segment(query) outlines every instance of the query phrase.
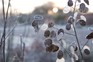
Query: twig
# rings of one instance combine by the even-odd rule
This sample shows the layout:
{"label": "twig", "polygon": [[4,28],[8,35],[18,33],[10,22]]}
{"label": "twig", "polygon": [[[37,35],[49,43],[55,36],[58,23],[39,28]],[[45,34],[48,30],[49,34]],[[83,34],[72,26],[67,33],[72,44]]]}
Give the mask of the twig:
{"label": "twig", "polygon": [[[79,49],[81,57],[81,62],[83,58],[83,56],[81,51],[80,44],[78,38],[76,29],[75,25],[75,21],[72,25],[73,25],[75,35],[76,39]],[[73,12],[73,17],[74,15],[76,6],[77,0],[75,2],[75,4]]]}
{"label": "twig", "polygon": [[[64,31],[64,33],[69,35],[76,36],[74,34],[68,33]],[[59,30],[58,28],[54,27],[52,28]]]}
{"label": "twig", "polygon": [[8,37],[15,28],[17,25],[17,23],[8,34],[7,34],[5,39]]}
{"label": "twig", "polygon": [[89,38],[83,46],[81,50],[83,49],[85,45],[89,42]]}

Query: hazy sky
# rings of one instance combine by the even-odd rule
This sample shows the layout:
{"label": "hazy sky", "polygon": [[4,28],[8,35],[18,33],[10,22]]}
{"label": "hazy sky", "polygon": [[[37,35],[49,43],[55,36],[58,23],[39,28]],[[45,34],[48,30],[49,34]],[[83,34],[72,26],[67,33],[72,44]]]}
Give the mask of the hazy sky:
{"label": "hazy sky", "polygon": [[[19,12],[24,13],[28,13],[32,11],[33,11],[36,6],[39,6],[45,3],[50,1],[54,2],[57,6],[64,7],[68,4],[66,2],[69,0],[11,0],[12,8],[13,9],[14,9]],[[89,6],[90,12],[93,12],[93,6],[92,8],[93,4],[93,0],[88,0],[90,1],[90,5]],[[1,0],[0,1],[0,8],[2,8]],[[8,0],[6,0],[5,4],[8,5],[6,4]]]}

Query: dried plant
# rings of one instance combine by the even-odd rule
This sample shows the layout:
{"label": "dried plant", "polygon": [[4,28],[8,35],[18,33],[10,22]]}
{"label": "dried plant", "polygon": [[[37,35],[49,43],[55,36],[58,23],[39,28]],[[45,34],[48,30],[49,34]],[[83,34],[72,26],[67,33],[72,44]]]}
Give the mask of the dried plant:
{"label": "dried plant", "polygon": [[[87,22],[86,24],[87,20],[85,16],[81,14],[79,18],[76,17],[78,17],[78,13],[87,13],[88,11],[88,7],[85,5],[89,5],[89,0],[84,0],[84,2],[81,2],[81,0],[75,0],[75,2],[72,0],[68,0],[67,5],[69,6],[65,8],[64,7],[63,12],[66,13],[72,12],[72,15],[69,16],[67,20],[66,29],[68,31],[72,29],[74,33],[74,34],[69,33],[65,32],[66,31],[62,28],[59,29],[54,27],[54,23],[52,22],[50,22],[46,25],[48,25],[48,29],[47,30],[46,29],[44,33],[45,41],[44,43],[46,47],[46,51],[49,52],[57,52],[57,58],[60,59],[65,58],[63,57],[67,54],[69,57],[70,59],[71,57],[71,62],[83,62],[84,60],[83,54],[90,55],[90,48],[86,45],[89,41],[89,39],[92,39],[93,37],[93,32],[89,34],[86,38],[87,40],[88,38],[88,41],[84,44],[82,48],[81,47],[78,37],[77,32],[76,25],[79,24],[82,26],[86,26],[87,24]],[[67,44],[64,40],[63,38],[64,34],[66,34],[74,36],[76,38],[76,42],[72,42],[71,44]],[[33,27],[37,26],[38,26],[38,24],[36,20],[35,26],[34,26],[33,22],[32,25]],[[77,3],[79,3],[78,7],[79,6],[78,10],[76,7],[77,7]],[[66,10],[70,8],[73,8],[73,10]],[[56,38],[60,35],[62,36],[60,38]],[[55,41],[58,43],[57,45],[55,42]],[[58,30],[53,30],[53,29],[57,29]],[[75,53],[77,52],[80,54]],[[82,51],[83,49],[83,53]]]}

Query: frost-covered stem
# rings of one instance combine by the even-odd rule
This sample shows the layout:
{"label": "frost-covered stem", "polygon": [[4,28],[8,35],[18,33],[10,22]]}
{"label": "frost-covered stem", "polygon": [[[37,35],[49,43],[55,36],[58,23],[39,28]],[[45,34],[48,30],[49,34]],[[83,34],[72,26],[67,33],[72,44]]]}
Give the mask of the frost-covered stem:
{"label": "frost-covered stem", "polygon": [[9,0],[7,10],[6,14],[5,12],[5,8],[4,4],[5,4],[4,0],[2,0],[2,7],[3,11],[2,9],[3,13],[3,18],[4,22],[3,33],[1,39],[2,44],[3,43],[2,49],[3,47],[3,62],[6,62],[5,53],[5,41],[6,31],[7,25],[6,27],[7,22],[8,12],[9,10],[10,0]]}
{"label": "frost-covered stem", "polygon": [[2,0],[3,13],[3,17],[4,23],[3,32],[2,36],[1,41],[3,44],[3,62],[5,62],[5,38],[6,26],[5,13],[5,11],[4,0]]}
{"label": "frost-covered stem", "polygon": [[81,61],[83,58],[83,56],[81,51],[80,44],[78,38],[76,29],[74,23],[73,26],[75,34],[76,39],[79,49],[81,57]]}
{"label": "frost-covered stem", "polygon": [[[80,61],[82,61],[83,57],[81,50],[80,45],[78,38],[77,31],[76,30],[75,23],[73,23],[73,26],[76,39],[79,49],[79,50],[81,57]],[[75,2],[73,13],[73,18],[74,16],[76,6],[77,0]]]}

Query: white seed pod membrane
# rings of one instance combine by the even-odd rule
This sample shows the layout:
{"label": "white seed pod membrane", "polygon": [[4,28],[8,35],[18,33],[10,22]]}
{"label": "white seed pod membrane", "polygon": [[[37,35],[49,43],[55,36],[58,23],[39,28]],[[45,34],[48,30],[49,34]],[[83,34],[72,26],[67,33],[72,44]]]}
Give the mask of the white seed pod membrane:
{"label": "white seed pod membrane", "polygon": [[41,27],[40,29],[46,31],[44,30],[48,29],[48,26],[45,22]]}
{"label": "white seed pod membrane", "polygon": [[73,45],[72,47],[71,45],[70,50],[73,55],[75,54],[74,49]]}
{"label": "white seed pod membrane", "polygon": [[89,49],[89,50],[91,49],[87,46],[84,46],[83,50],[84,49]]}
{"label": "white seed pod membrane", "polygon": [[73,57],[71,57],[71,62],[75,62]]}
{"label": "white seed pod membrane", "polygon": [[81,19],[85,21],[86,23],[86,19],[87,20],[85,16],[81,15],[80,18]]}
{"label": "white seed pod membrane", "polygon": [[64,40],[61,41],[64,48],[66,49],[67,47],[66,41]]}
{"label": "white seed pod membrane", "polygon": [[70,7],[66,6],[68,7],[64,7],[63,12],[64,13],[69,13],[70,11]]}
{"label": "white seed pod membrane", "polygon": [[57,59],[56,62],[65,62],[65,59],[63,58],[59,59]]}
{"label": "white seed pod membrane", "polygon": [[75,12],[74,15],[74,17],[72,18],[76,19],[78,14],[78,12]]}
{"label": "white seed pod membrane", "polygon": [[77,55],[78,54],[74,54],[75,58],[75,60],[78,60],[79,59]]}

